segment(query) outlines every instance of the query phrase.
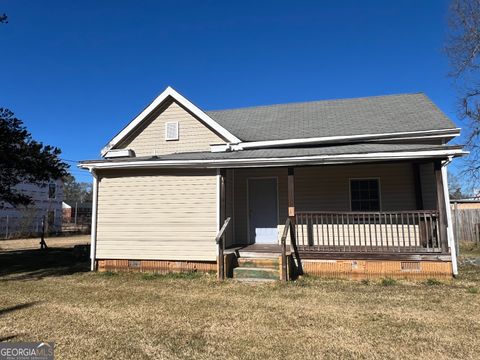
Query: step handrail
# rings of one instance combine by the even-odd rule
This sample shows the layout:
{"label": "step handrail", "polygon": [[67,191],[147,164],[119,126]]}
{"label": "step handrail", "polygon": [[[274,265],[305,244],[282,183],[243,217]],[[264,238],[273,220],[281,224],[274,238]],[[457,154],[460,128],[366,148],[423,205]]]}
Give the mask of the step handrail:
{"label": "step handrail", "polygon": [[281,277],[282,281],[287,281],[287,276],[288,278],[287,271],[287,266],[286,245],[286,238],[287,238],[291,223],[291,219],[287,217],[281,239],[282,259],[281,269],[282,269]]}
{"label": "step handrail", "polygon": [[225,248],[225,232],[230,222],[231,218],[229,217],[225,219],[225,220],[215,239],[216,245],[217,243],[218,253],[218,279],[220,280],[224,280],[225,276],[224,252]]}

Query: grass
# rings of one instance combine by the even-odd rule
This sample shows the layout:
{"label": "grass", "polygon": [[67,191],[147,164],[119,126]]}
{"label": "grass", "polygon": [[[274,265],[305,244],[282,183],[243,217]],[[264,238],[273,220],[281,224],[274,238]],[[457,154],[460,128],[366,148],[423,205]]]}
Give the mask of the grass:
{"label": "grass", "polygon": [[474,335],[480,333],[480,267],[462,266],[458,279],[438,285],[435,281],[394,281],[390,279],[359,281],[320,279],[306,276],[294,283],[250,284],[231,282],[218,283],[213,275],[196,273],[161,275],[125,273],[88,273],[88,261],[79,261],[66,249],[52,249],[47,252],[0,252],[0,341],[55,341],[57,359],[103,359],[107,358],[126,359],[210,359],[214,358],[237,359],[295,359],[299,358],[318,359],[446,359],[450,358],[477,359],[480,352],[480,338]]}
{"label": "grass", "polygon": [[385,278],[381,279],[381,285],[384,286],[393,286],[397,284],[397,281],[391,278]]}
{"label": "grass", "polygon": [[461,241],[460,244],[459,249],[460,257],[469,258],[476,258],[480,257],[480,244],[478,243],[473,242],[469,241]]}

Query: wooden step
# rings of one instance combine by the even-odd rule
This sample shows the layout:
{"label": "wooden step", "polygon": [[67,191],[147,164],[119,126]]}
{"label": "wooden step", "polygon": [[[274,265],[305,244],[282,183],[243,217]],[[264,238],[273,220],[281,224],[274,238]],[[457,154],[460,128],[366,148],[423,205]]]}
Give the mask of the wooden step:
{"label": "wooden step", "polygon": [[237,259],[239,267],[244,267],[244,268],[248,267],[255,268],[267,268],[279,270],[279,261],[278,257],[276,258],[255,258],[245,257],[241,257]]}
{"label": "wooden step", "polygon": [[278,269],[253,267],[237,267],[233,269],[233,279],[263,279],[280,280],[280,274]]}
{"label": "wooden step", "polygon": [[280,253],[274,252],[260,252],[243,250],[239,250],[238,253],[241,259],[242,258],[277,258],[281,256],[281,251]]}

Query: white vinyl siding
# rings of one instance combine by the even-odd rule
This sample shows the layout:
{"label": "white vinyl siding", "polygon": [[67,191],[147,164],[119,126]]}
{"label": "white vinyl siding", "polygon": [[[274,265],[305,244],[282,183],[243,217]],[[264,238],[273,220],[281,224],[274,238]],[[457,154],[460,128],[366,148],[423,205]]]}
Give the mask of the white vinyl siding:
{"label": "white vinyl siding", "polygon": [[215,235],[217,231],[216,218],[217,214],[216,201],[216,174],[214,170],[205,171],[169,170],[146,170],[131,172],[120,171],[101,174],[98,193],[97,255],[97,259],[180,260],[215,261],[216,257]]}
{"label": "white vinyl siding", "polygon": [[[171,102],[156,111],[126,139],[118,144],[113,148],[118,149],[127,148],[133,150],[137,156],[142,156],[161,155],[182,152],[189,152],[210,151],[210,144],[224,144],[224,140],[176,102]],[[168,123],[177,123],[178,127],[178,140],[174,141],[168,140],[166,132]]]}

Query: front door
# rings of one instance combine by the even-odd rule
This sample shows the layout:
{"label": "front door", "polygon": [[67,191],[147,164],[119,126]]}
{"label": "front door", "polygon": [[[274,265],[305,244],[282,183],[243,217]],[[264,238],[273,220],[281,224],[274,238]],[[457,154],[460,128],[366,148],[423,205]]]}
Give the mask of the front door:
{"label": "front door", "polygon": [[249,223],[249,242],[260,244],[278,244],[277,219],[278,215],[277,192],[277,178],[260,178],[258,179],[248,179]]}

